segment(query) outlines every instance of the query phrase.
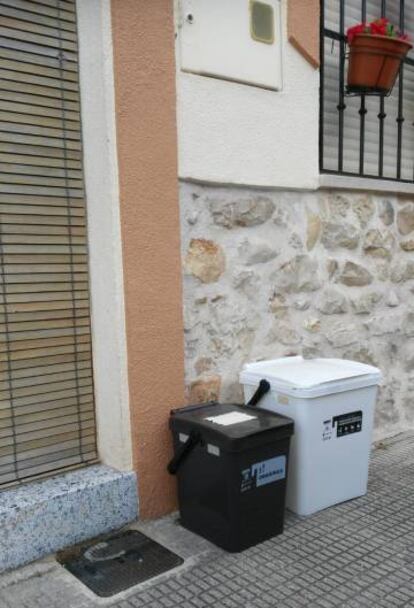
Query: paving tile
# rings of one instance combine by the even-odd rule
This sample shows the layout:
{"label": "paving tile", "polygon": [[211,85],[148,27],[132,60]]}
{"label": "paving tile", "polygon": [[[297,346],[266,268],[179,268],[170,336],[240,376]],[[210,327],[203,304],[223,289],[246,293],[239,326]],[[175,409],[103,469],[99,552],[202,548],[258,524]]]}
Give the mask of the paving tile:
{"label": "paving tile", "polygon": [[305,519],[287,511],[284,534],[269,540],[240,554],[228,554],[180,527],[175,516],[148,523],[139,523],[137,527],[186,559],[184,566],[132,590],[113,600],[96,600],[72,577],[57,566],[38,574],[19,575],[21,579],[7,583],[7,578],[0,577],[0,608],[89,608],[270,608],[414,608],[414,434],[405,434],[384,443],[385,449],[376,450],[372,456],[369,490],[367,496],[330,508]]}

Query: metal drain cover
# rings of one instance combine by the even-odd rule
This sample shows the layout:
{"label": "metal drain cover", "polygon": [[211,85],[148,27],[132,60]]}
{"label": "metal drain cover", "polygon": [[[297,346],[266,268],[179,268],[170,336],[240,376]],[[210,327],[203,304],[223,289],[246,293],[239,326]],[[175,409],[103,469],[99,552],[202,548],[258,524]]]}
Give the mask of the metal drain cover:
{"label": "metal drain cover", "polygon": [[175,554],[138,531],[130,530],[118,534],[103,538],[93,543],[80,545],[57,555],[57,559],[62,565],[96,594],[102,597],[109,597],[163,573],[182,564],[184,560]]}

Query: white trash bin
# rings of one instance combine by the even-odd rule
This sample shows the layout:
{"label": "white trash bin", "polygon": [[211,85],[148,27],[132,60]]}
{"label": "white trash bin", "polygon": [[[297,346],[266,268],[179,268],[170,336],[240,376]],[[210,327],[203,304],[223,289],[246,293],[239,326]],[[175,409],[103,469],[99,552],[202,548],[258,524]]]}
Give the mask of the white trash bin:
{"label": "white trash bin", "polygon": [[372,366],[341,359],[304,359],[300,357],[287,357],[279,359],[259,362],[245,365],[239,379],[244,386],[245,401],[249,401],[261,379],[265,379],[271,384],[271,389],[260,402],[260,407],[288,416],[294,420],[295,432],[291,441],[287,493],[287,507],[299,515],[309,515],[330,506],[365,494],[367,490],[369,461],[377,387],[381,379],[380,371]]}

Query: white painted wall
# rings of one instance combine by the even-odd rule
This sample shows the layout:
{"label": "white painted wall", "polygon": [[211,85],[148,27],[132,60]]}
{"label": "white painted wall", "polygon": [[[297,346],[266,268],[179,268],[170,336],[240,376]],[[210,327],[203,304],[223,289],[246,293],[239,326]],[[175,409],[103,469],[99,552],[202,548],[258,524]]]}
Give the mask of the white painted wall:
{"label": "white painted wall", "polygon": [[282,48],[283,90],[278,92],[247,85],[182,72],[180,68],[179,36],[181,30],[179,4],[176,0],[177,56],[177,108],[179,155],[179,177],[184,179],[225,184],[235,184],[282,188],[318,188],[319,73],[287,41],[287,0],[282,0],[283,38]]}
{"label": "white painted wall", "polygon": [[84,159],[87,205],[91,292],[93,356],[99,456],[102,462],[121,470],[131,470],[132,461],[124,304],[124,296],[117,158],[110,8],[110,0],[77,0],[79,45],[80,78]]}

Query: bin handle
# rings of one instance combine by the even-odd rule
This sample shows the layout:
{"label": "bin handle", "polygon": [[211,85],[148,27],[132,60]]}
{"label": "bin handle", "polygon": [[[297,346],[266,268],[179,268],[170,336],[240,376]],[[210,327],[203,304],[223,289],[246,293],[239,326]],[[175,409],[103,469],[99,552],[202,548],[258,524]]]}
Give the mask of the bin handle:
{"label": "bin handle", "polygon": [[183,445],[179,448],[177,452],[168,464],[167,469],[171,475],[175,475],[177,472],[179,467],[189,455],[191,452],[201,440],[201,436],[197,431],[192,431],[187,439]]}
{"label": "bin handle", "polygon": [[271,387],[270,383],[265,379],[262,379],[259,383],[258,387],[253,395],[246,405],[251,406],[256,406],[261,399],[270,391]]}

